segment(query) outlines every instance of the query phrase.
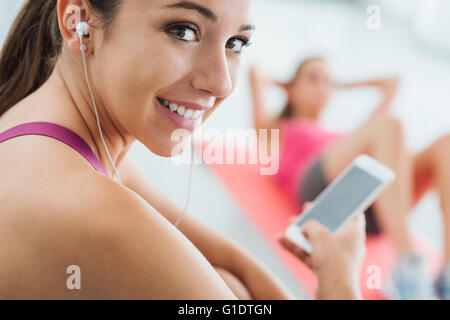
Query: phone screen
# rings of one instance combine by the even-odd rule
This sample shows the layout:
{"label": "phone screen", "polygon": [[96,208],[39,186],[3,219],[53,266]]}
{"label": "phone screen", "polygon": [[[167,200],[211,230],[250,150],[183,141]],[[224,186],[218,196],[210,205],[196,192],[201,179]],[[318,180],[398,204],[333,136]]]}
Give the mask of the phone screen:
{"label": "phone screen", "polygon": [[313,219],[318,221],[332,232],[335,232],[345,221],[362,203],[366,201],[370,194],[382,185],[383,181],[361,169],[356,166],[353,166],[340,180],[337,184],[324,190],[314,202],[314,206],[295,223],[300,227],[306,220]]}

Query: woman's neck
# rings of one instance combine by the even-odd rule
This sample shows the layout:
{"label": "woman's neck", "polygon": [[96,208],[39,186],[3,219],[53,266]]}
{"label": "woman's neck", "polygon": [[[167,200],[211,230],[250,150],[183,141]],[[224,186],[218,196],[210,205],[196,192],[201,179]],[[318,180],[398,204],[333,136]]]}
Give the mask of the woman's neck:
{"label": "woman's neck", "polygon": [[292,111],[292,118],[313,121],[318,121],[321,113],[316,111],[316,108],[310,107],[311,108],[306,108],[298,106],[292,106],[293,110]]}
{"label": "woman's neck", "polygon": [[315,114],[309,114],[303,113],[305,114],[296,114],[292,117],[295,119],[302,120],[314,121],[315,122],[319,120],[319,115]]}
{"label": "woman's neck", "polygon": [[[96,117],[89,93],[82,76],[66,71],[58,63],[49,79],[37,90],[16,105],[2,116],[2,125],[9,127],[25,122],[44,121],[59,124],[71,130],[80,136],[94,152],[101,162],[110,177],[114,177],[115,173],[104,146],[99,133]],[[104,139],[115,165],[118,166],[135,140],[117,125],[109,115],[100,99],[98,99],[97,104]]]}
{"label": "woman's neck", "polygon": [[[48,91],[57,93],[57,98],[60,99],[62,104],[68,106],[64,110],[65,116],[64,120],[69,125],[74,126],[74,131],[82,137],[93,149],[105,168],[109,176],[114,177],[115,173],[104,146],[99,132],[97,120],[94,107],[89,93],[84,74],[63,72],[62,66],[58,63],[48,82]],[[120,125],[116,123],[101,99],[95,92],[95,88],[93,88],[96,101],[97,110],[101,125],[102,134],[113,161],[117,167],[126,155],[131,146],[135,140]],[[76,70],[82,70],[77,67]]]}

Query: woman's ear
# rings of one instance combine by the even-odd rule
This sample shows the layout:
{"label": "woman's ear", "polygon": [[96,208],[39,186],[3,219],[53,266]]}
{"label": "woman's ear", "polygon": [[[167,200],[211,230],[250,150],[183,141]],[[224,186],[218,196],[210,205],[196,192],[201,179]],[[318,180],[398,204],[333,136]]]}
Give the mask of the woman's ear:
{"label": "woman's ear", "polygon": [[[59,28],[64,42],[72,53],[78,55],[82,54],[80,43],[80,39],[76,29],[77,24],[81,22],[87,22],[90,16],[87,5],[84,0],[60,0],[57,7]],[[89,44],[90,33],[92,32],[91,28],[88,28],[89,35],[83,37],[83,44],[86,49],[85,54],[89,54],[91,47]]]}

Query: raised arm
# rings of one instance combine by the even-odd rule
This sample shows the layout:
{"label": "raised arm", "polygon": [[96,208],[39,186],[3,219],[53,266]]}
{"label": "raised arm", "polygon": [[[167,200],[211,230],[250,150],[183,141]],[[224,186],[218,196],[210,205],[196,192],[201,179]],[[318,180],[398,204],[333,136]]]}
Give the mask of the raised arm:
{"label": "raised arm", "polygon": [[376,109],[369,120],[377,116],[382,113],[388,112],[397,93],[401,81],[399,77],[392,77],[388,78],[383,78],[370,80],[359,82],[343,84],[338,85],[338,88],[345,88],[343,89],[362,87],[375,87],[379,89],[383,95],[381,100]]}
{"label": "raised arm", "polygon": [[265,91],[272,85],[277,85],[282,86],[282,84],[270,78],[265,74],[261,70],[258,66],[252,66],[250,70],[250,81],[252,97],[254,116],[254,128],[258,130],[259,129],[270,129],[276,127],[275,118],[269,115],[266,108],[264,96]]}

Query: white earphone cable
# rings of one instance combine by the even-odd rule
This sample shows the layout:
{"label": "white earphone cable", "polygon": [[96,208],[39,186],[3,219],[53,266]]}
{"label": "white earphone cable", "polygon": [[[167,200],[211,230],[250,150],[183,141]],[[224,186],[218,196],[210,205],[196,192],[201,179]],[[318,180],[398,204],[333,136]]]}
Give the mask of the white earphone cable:
{"label": "white earphone cable", "polygon": [[[119,174],[110,154],[109,150],[104,139],[99,118],[97,107],[89,79],[86,60],[85,55],[85,48],[83,44],[83,35],[79,33],[80,43],[80,47],[82,54],[84,70],[85,75],[88,88],[94,108],[97,124],[100,134],[101,139],[104,146],[109,159],[112,165],[118,181],[122,185],[122,182]],[[192,135],[191,140],[191,162],[189,170],[188,179],[188,190],[185,205],[182,211],[175,224],[177,228],[182,219],[185,214],[189,204],[190,200],[192,180],[192,172],[194,161],[194,138]]]}
{"label": "white earphone cable", "polygon": [[190,200],[191,189],[192,185],[192,172],[194,161],[194,138],[192,135],[191,140],[191,160],[188,177],[188,186],[187,191],[188,189],[185,205],[182,211],[175,224],[175,227],[178,228],[179,224],[186,213]]}
{"label": "white earphone cable", "polygon": [[119,174],[110,154],[109,150],[104,139],[101,127],[97,108],[96,104],[91,87],[88,74],[86,61],[85,54],[85,48],[83,44],[83,39],[82,35],[79,34],[81,49],[83,61],[85,75],[88,88],[91,97],[95,112],[96,118],[97,123],[100,134],[101,139],[107,153],[109,159],[112,165],[117,178],[119,184],[122,184],[122,182]]}

